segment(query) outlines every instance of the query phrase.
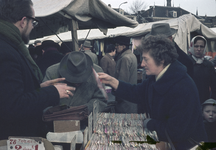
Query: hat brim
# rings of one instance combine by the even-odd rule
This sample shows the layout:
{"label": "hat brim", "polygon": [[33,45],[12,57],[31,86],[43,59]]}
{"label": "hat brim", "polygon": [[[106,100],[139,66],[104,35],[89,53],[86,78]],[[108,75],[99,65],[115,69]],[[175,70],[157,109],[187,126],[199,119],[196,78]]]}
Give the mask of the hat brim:
{"label": "hat brim", "polygon": [[[177,29],[171,28],[170,29],[171,32],[169,33],[163,33],[163,35],[165,35],[167,37],[171,36],[177,32]],[[149,37],[151,34],[152,36],[151,31],[150,33],[146,34],[145,38]],[[155,33],[154,35],[156,35]]]}
{"label": "hat brim", "polygon": [[63,58],[60,63],[58,70],[59,74],[66,79],[67,82],[74,83],[82,83],[86,81],[87,81],[87,80],[92,73],[92,69],[93,63],[91,59],[88,55],[85,54],[87,61],[87,69],[81,74],[83,75],[71,74],[71,73],[68,69],[66,64],[67,64],[69,54],[64,57]]}

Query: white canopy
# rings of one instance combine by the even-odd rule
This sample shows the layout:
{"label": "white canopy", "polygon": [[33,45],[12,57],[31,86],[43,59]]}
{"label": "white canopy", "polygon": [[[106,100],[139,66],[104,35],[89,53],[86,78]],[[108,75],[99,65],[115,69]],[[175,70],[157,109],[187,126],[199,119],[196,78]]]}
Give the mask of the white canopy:
{"label": "white canopy", "polygon": [[[110,27],[112,28],[120,26],[136,27],[138,24],[138,22],[128,18],[125,16],[117,12],[111,8],[101,1],[99,0],[31,0],[33,1],[33,5],[35,12],[35,16],[39,18],[39,20],[43,18],[45,23],[51,26],[56,23],[55,28],[59,28],[58,29],[54,29],[54,31],[58,31],[59,34],[60,32],[59,27],[62,31],[62,26],[63,26],[69,30],[69,26],[67,20],[64,19],[66,18],[69,20],[73,19],[78,21],[79,25],[78,28],[80,29],[84,29],[99,28],[105,35],[107,32],[107,28]],[[36,37],[41,37],[45,35],[42,35],[47,29],[44,30],[45,26],[39,26],[40,27],[36,27],[35,32],[36,33],[34,33]]]}
{"label": "white canopy", "polygon": [[[103,35],[98,29],[92,29],[89,34],[87,38],[87,39],[91,40],[109,38],[120,36],[135,37],[144,36],[150,31],[152,24],[157,23],[164,22],[169,23],[171,27],[176,29],[178,30],[176,34],[174,36],[174,41],[178,44],[180,48],[186,52],[187,52],[191,38],[192,38],[190,33],[195,32],[204,36],[208,41],[208,45],[209,51],[213,51],[215,46],[214,41],[212,44],[212,41],[216,40],[216,33],[212,30],[201,23],[197,18],[190,14],[187,14],[174,19],[167,20],[155,22],[139,24],[138,26],[134,28],[124,27],[118,27],[113,29],[109,29],[107,33],[107,35]],[[59,34],[59,37],[64,41],[71,41],[71,39],[70,32],[67,32]],[[78,39],[80,40],[84,40],[89,30],[78,30]],[[53,36],[45,37],[46,38],[40,40],[42,40],[49,39],[57,42],[61,41],[54,35]]]}

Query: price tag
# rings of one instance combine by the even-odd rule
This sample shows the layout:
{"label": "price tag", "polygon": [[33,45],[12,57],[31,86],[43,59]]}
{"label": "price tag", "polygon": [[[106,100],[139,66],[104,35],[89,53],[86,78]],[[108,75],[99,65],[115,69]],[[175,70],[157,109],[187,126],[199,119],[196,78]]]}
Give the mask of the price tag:
{"label": "price tag", "polygon": [[17,138],[9,138],[11,139],[7,140],[7,150],[45,150],[45,149],[44,145],[42,141],[36,141],[33,139]]}

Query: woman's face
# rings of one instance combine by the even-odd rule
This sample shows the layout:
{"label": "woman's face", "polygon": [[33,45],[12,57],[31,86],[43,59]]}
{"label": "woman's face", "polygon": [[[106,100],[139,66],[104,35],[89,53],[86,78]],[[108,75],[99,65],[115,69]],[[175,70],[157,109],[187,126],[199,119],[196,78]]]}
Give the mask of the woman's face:
{"label": "woman's face", "polygon": [[216,120],[216,106],[214,105],[206,105],[203,110],[203,115],[205,119],[209,122],[215,122]]}
{"label": "woman's face", "polygon": [[195,42],[194,45],[194,53],[195,57],[200,58],[204,57],[203,56],[203,54],[205,47],[205,45],[203,40],[197,40],[196,44]]}
{"label": "woman's face", "polygon": [[156,75],[156,76],[162,71],[164,67],[163,68],[163,63],[161,63],[158,67],[156,64],[154,60],[149,54],[149,52],[147,53],[143,53],[142,56],[143,60],[142,61],[141,66],[144,67],[147,75]]}

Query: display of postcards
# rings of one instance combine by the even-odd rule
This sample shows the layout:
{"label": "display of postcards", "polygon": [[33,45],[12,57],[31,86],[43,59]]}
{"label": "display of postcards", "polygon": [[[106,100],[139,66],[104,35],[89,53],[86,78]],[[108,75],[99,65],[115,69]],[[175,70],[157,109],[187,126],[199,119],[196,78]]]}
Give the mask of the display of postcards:
{"label": "display of postcards", "polygon": [[129,136],[111,136],[104,134],[105,135],[95,134],[95,132],[92,136],[91,140],[90,138],[90,144],[84,149],[87,150],[96,150],[94,149],[101,150],[138,150],[155,150],[157,149],[155,145],[151,145],[145,142],[142,142],[146,139],[144,137],[140,137],[136,136],[135,137]]}
{"label": "display of postcards", "polygon": [[158,138],[156,132],[150,132],[149,130],[145,129],[144,128],[144,119],[146,119],[148,115],[144,114],[126,114],[104,113],[99,113],[94,131],[87,147],[86,146],[86,150],[93,150],[97,149],[102,150],[135,150],[155,150],[157,146],[153,145],[155,144],[151,145],[147,143],[147,136],[151,137],[153,140],[158,141]]}

